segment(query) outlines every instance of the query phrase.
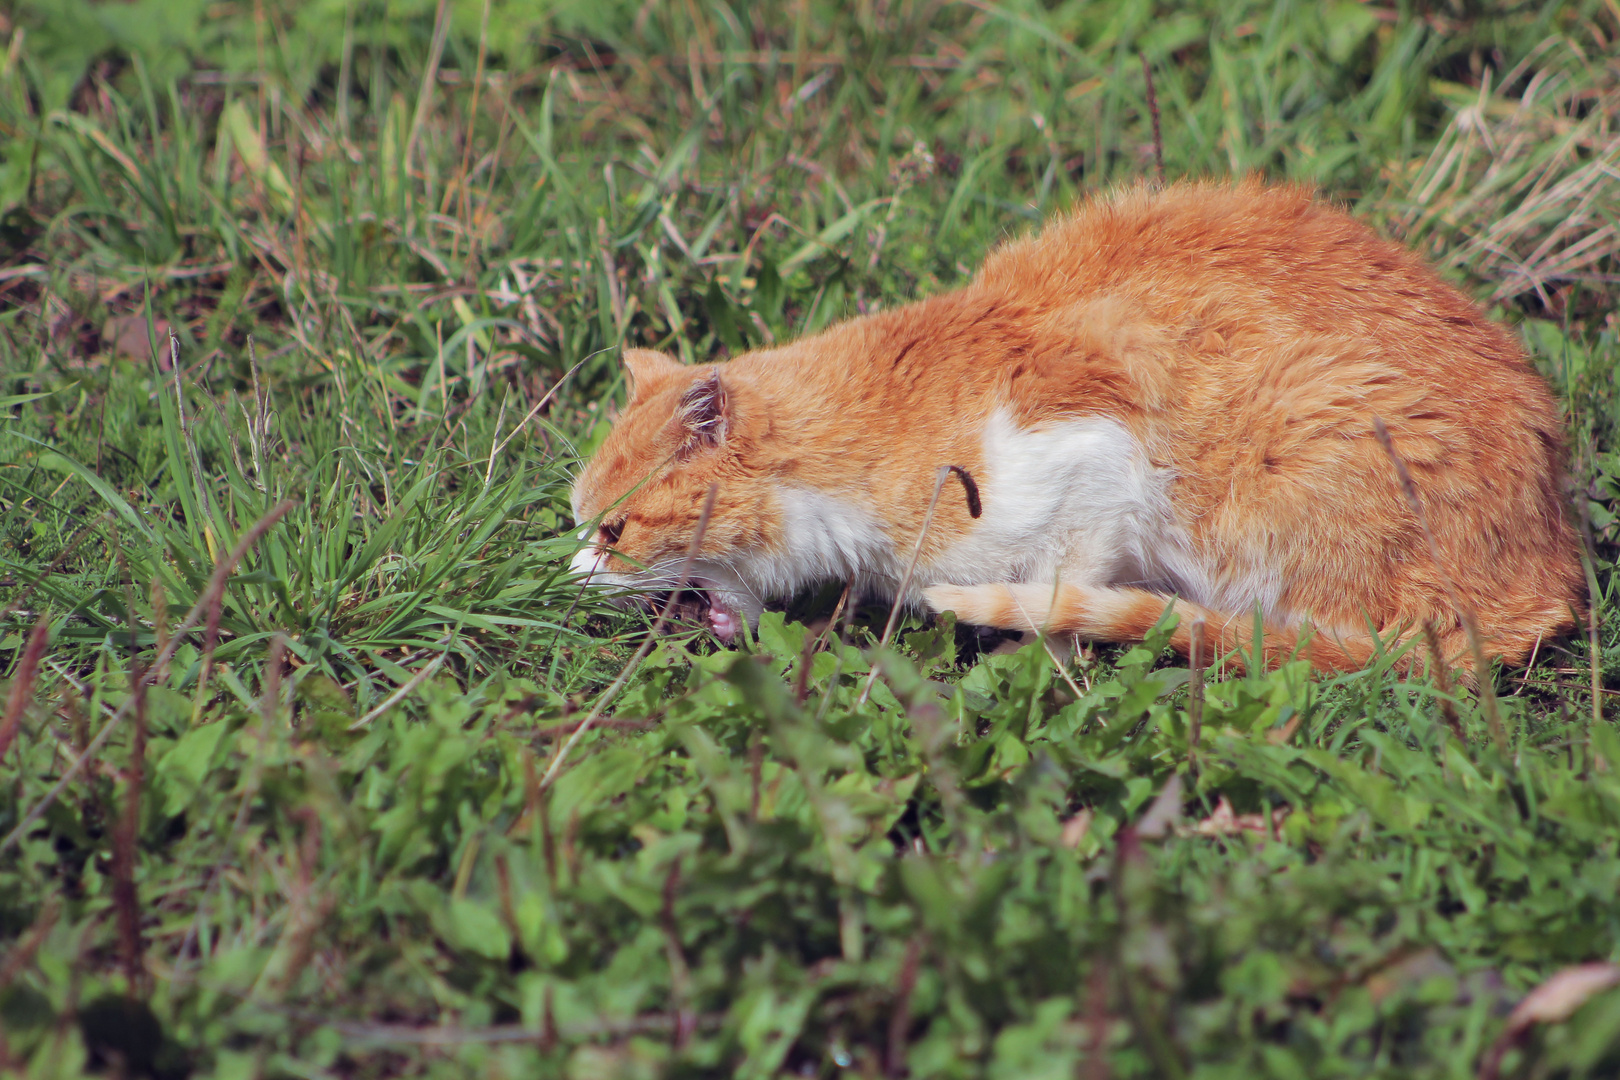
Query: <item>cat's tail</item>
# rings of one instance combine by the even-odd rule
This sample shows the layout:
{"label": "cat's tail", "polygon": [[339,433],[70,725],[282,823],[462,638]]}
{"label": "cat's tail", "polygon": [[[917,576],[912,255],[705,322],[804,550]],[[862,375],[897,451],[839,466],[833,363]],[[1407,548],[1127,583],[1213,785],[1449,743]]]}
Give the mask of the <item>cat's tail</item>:
{"label": "cat's tail", "polygon": [[[1142,641],[1170,604],[1179,618],[1170,638],[1170,646],[1183,655],[1191,655],[1191,627],[1201,617],[1205,626],[1204,662],[1221,662],[1229,669],[1241,670],[1254,645],[1254,616],[1215,611],[1186,600],[1132,588],[1103,588],[1069,585],[995,584],[971,586],[940,585],[924,590],[925,600],[934,611],[953,611],[962,622],[984,626],[1076,636],[1093,641],[1122,642]],[[1330,634],[1320,629],[1288,629],[1264,625],[1261,640],[1262,661],[1268,669],[1297,656],[1309,660],[1313,667],[1324,671],[1353,671],[1365,667],[1380,649],[1371,632]]]}

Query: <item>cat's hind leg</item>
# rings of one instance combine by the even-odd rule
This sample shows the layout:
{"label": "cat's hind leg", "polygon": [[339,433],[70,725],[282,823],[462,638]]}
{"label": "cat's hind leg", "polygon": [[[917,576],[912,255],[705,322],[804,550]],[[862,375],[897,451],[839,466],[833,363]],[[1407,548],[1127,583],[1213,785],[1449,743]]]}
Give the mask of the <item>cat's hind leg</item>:
{"label": "cat's hind leg", "polygon": [[[1020,583],[966,586],[940,585],[923,590],[927,604],[936,612],[953,611],[963,623],[1060,635],[1074,634],[1086,640],[1123,643],[1143,640],[1171,604],[1178,618],[1169,644],[1182,655],[1190,654],[1192,624],[1201,616],[1205,623],[1206,659],[1242,669],[1244,652],[1253,650],[1253,616],[1218,612],[1183,599],[1138,589]],[[1267,626],[1262,627],[1262,658],[1271,667],[1296,655],[1309,659],[1317,669],[1345,671],[1363,668],[1378,649],[1370,633],[1330,636],[1321,632]]]}

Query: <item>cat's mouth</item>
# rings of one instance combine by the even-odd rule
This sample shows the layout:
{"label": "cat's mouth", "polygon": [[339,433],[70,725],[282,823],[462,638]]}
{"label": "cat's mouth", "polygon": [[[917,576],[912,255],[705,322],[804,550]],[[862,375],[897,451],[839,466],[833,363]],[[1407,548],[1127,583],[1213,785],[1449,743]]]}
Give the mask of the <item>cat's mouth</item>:
{"label": "cat's mouth", "polygon": [[738,634],[743,616],[729,606],[718,592],[710,589],[689,588],[683,590],[674,597],[670,607],[670,617],[681,621],[707,626],[723,644],[731,644]]}

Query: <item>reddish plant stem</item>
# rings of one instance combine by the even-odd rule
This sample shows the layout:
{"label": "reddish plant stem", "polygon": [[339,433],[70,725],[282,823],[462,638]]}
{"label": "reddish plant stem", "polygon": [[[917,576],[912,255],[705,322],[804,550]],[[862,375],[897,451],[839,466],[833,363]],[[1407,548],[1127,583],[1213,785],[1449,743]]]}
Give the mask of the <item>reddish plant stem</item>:
{"label": "reddish plant stem", "polygon": [[[284,500],[262,517],[245,533],[227,556],[218,562],[205,593],[176,629],[168,644],[145,670],[147,679],[169,661],[189,630],[194,626],[213,602],[212,598],[222,592],[226,581],[239,562],[264,533],[296,505],[293,500]],[[22,817],[17,826],[0,841],[0,852],[4,852],[21,839],[36,820],[90,761],[134,706],[135,696],[131,695],[112,715],[99,733],[46,794]]]}
{"label": "reddish plant stem", "polygon": [[136,880],[138,835],[144,779],[144,759],[147,729],[145,673],[137,668],[132,683],[134,727],[127,770],[124,807],[115,833],[112,866],[112,888],[121,955],[130,995],[139,995],[144,987],[144,945],[141,933],[141,918]]}
{"label": "reddish plant stem", "polygon": [[897,1078],[907,1075],[905,1058],[911,1024],[910,1001],[915,988],[923,950],[923,937],[919,934],[908,944],[899,975],[894,1009],[890,1017],[886,1050],[884,1072],[886,1077]]}
{"label": "reddish plant stem", "polygon": [[0,721],[0,760],[3,760],[20,727],[22,714],[32,696],[40,664],[49,641],[49,616],[43,614],[34,626],[9,689],[4,719]]}

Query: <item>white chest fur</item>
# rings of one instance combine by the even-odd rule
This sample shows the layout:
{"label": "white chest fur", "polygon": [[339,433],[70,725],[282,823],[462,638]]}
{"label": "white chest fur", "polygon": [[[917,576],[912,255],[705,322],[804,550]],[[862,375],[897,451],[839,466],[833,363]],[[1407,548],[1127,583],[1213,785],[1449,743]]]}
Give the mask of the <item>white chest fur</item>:
{"label": "white chest fur", "polygon": [[1154,466],[1130,432],[1115,419],[1099,416],[1078,418],[1035,428],[1020,428],[1004,410],[989,417],[983,433],[982,515],[972,532],[927,566],[928,583],[977,584],[995,582],[1067,583],[1089,585],[1133,585],[1178,592],[1193,598],[1203,591],[1205,577],[1171,508],[1169,470]]}
{"label": "white chest fur", "polygon": [[[1047,583],[1142,586],[1202,600],[1210,593],[1209,579],[1171,509],[1169,470],[1155,467],[1127,429],[1109,417],[1083,417],[1034,428],[1020,428],[1006,411],[997,411],[988,418],[982,434],[983,464],[977,479],[984,511],[969,533],[917,567],[906,600],[919,602],[921,589],[932,584]],[[893,593],[911,556],[915,537],[896,535],[856,499],[840,498],[796,486],[777,491],[787,548],[736,565],[741,576],[766,592],[857,574],[872,592]]]}

